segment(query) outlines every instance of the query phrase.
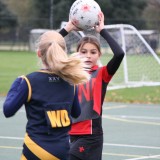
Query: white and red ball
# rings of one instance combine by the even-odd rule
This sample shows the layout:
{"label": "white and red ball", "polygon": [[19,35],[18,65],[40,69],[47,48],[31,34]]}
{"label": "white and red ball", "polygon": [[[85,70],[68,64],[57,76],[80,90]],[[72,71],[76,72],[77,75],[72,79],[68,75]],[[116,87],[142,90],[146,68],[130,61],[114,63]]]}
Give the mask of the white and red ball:
{"label": "white and red ball", "polygon": [[72,21],[74,25],[81,29],[85,30],[90,29],[98,24],[98,19],[99,19],[98,15],[101,13],[101,9],[97,2],[93,0],[76,0],[72,5],[70,9],[70,12],[69,17],[71,21]]}

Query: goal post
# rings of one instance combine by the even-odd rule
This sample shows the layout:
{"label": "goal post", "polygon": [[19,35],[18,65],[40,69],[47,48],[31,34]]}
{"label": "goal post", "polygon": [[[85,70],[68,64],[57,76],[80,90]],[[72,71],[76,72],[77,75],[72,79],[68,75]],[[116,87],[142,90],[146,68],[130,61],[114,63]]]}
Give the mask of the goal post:
{"label": "goal post", "polygon": [[[113,78],[109,84],[108,89],[114,89],[130,87],[149,86],[156,86],[156,85],[160,86],[160,59],[155,52],[141,34],[134,26],[127,24],[117,24],[113,25],[105,25],[105,27],[110,34],[124,50],[125,54],[124,58],[118,70]],[[76,47],[79,40],[83,37],[89,34],[89,35],[93,35],[97,37],[100,41],[102,54],[101,59],[101,64],[106,65],[108,61],[112,58],[113,54],[108,44],[103,38],[100,34],[96,33],[95,30],[89,30],[87,31],[80,31],[78,32],[74,31],[70,32],[67,36],[63,37],[65,38],[68,51],[68,53],[71,53],[76,52]],[[35,36],[37,39],[37,31],[33,30],[31,36],[31,44],[33,44],[35,40]],[[62,22],[61,27],[57,31],[64,27],[66,23],[67,22]],[[38,33],[39,37],[41,33]],[[46,31],[47,30],[43,30],[42,32]]]}
{"label": "goal post", "polygon": [[[140,33],[134,26],[126,24],[117,24],[113,25],[105,25],[105,27],[111,35],[119,44],[123,49],[125,53],[125,55],[122,63],[116,74],[111,81],[108,88],[111,89],[115,89],[128,87],[149,86],[160,85],[160,60],[156,53],[155,52],[150,46]],[[103,56],[102,57],[103,59],[107,59],[111,58],[112,53],[109,46],[103,38],[93,30],[91,30],[87,31],[73,32],[66,36],[65,38],[67,43],[70,47],[70,52],[76,52],[76,47],[77,43],[80,39],[82,37],[89,34],[95,35],[100,41]],[[107,62],[103,60],[105,65]],[[65,24],[64,22],[63,25]]]}
{"label": "goal post", "polygon": [[[117,80],[119,75],[120,76],[119,72],[117,71],[116,75],[111,82],[112,86],[110,88],[112,89],[128,87],[149,86],[151,86],[160,85],[160,59],[155,52],[135,27],[127,24],[117,24],[115,25],[106,25],[105,27],[121,46],[125,52],[125,56],[122,63],[123,69],[123,73],[124,79],[123,77],[124,82],[118,83],[116,85],[116,78]],[[118,33],[119,37],[115,35],[117,35]]]}

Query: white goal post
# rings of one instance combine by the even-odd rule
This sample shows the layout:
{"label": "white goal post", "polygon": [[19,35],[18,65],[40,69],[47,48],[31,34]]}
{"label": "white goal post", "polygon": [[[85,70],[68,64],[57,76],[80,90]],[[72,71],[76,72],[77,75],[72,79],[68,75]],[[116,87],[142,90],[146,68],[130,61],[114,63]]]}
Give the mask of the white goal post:
{"label": "white goal post", "polygon": [[[147,42],[138,30],[133,26],[126,24],[117,24],[113,25],[105,25],[105,27],[113,38],[114,38],[123,49],[125,53],[125,56],[122,63],[119,68],[115,75],[111,81],[108,87],[108,89],[114,89],[130,87],[149,86],[160,86],[160,59],[155,52]],[[95,35],[99,40],[101,45],[102,53],[103,54],[101,60],[102,64],[106,65],[113,55],[112,50],[111,52],[110,48],[105,40],[97,33],[93,30],[88,30],[90,31],[84,31],[76,32],[74,31],[68,34],[65,38],[67,46],[68,52],[69,53],[76,52],[76,47],[79,40],[83,37],[89,34]],[[67,22],[62,22],[61,27],[59,28],[63,28],[66,23]]]}
{"label": "white goal post", "polygon": [[[155,52],[151,47],[146,41],[137,29],[133,26],[126,24],[117,24],[115,25],[106,25],[105,27],[112,35],[117,37],[114,38],[116,39],[123,49],[125,53],[125,56],[122,64],[123,66],[123,74],[124,76],[122,82],[114,85],[114,78],[117,78],[117,80],[119,75],[116,75],[113,79],[113,85],[111,89],[127,87],[149,86],[151,86],[160,85],[160,59]],[[116,36],[117,33],[120,37]]]}

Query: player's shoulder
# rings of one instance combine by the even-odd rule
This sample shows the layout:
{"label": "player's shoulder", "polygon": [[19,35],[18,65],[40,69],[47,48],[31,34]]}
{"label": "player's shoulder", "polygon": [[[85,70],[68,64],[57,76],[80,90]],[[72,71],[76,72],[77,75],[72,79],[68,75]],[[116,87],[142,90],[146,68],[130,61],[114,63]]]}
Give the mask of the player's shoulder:
{"label": "player's shoulder", "polygon": [[41,70],[37,71],[35,71],[30,73],[25,76],[27,77],[31,77],[29,78],[39,76],[41,75],[44,75],[44,72],[41,72]]}

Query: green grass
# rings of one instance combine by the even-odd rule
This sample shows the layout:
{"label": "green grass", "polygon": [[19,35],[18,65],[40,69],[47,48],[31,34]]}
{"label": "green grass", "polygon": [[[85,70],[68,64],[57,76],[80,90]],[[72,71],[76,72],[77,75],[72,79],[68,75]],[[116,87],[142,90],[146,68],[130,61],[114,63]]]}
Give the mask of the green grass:
{"label": "green grass", "polygon": [[[156,104],[154,103],[160,104],[160,86],[155,86],[157,87],[145,87],[129,88],[114,90],[108,90],[107,93],[105,100],[108,101],[120,102],[133,103],[151,103]],[[138,81],[144,80],[149,81],[160,81],[160,66],[151,55],[129,55],[127,58],[128,74],[129,72],[128,77],[129,80]],[[123,84],[124,78],[123,66],[121,63],[121,65],[111,81],[110,84]],[[101,57],[101,61],[103,65],[106,64],[111,59],[112,55],[105,54]]]}
{"label": "green grass", "polygon": [[[39,69],[38,63],[38,59],[36,55],[36,53],[30,52],[15,52],[11,51],[11,52],[4,51],[0,51],[0,93],[1,97],[6,95],[8,90],[13,82],[18,76],[27,74],[38,69]],[[107,91],[106,97],[105,100],[108,101],[132,103],[149,103],[160,104],[160,86],[156,87],[148,87],[130,88],[115,90],[111,90]],[[102,61],[105,65],[110,60],[111,56],[107,56],[105,55],[103,56],[102,57]],[[129,64],[135,65],[135,64],[139,63],[133,56],[130,60]],[[115,80],[117,78],[119,73],[122,74],[123,68],[122,66],[121,66],[115,76]],[[151,76],[153,76],[152,72],[151,74],[150,72]],[[146,62],[148,63],[148,59]],[[137,63],[134,62],[137,61]]]}
{"label": "green grass", "polygon": [[[127,62],[128,76],[128,80],[131,81],[160,81],[160,66],[153,56],[150,54],[143,54],[141,55],[128,55],[127,58]],[[123,66],[122,63],[116,74],[116,76],[114,76],[112,82],[115,83],[123,83],[124,79],[124,75]],[[108,60],[110,60],[112,56],[113,55],[108,55],[106,54],[101,57],[101,60],[103,64],[107,64]]]}
{"label": "green grass", "polygon": [[10,86],[14,80],[15,79],[19,76],[21,75],[25,75],[30,72],[35,70],[38,69],[37,62],[37,58],[35,53],[21,52],[12,52],[14,51],[8,52],[4,51],[0,51],[0,95],[6,95],[6,93],[10,87]]}
{"label": "green grass", "polygon": [[144,87],[130,88],[115,90],[111,90],[107,91],[106,97],[105,100],[108,101],[120,102],[131,103],[136,103],[153,104],[160,104],[160,86],[155,86],[153,87]]}

